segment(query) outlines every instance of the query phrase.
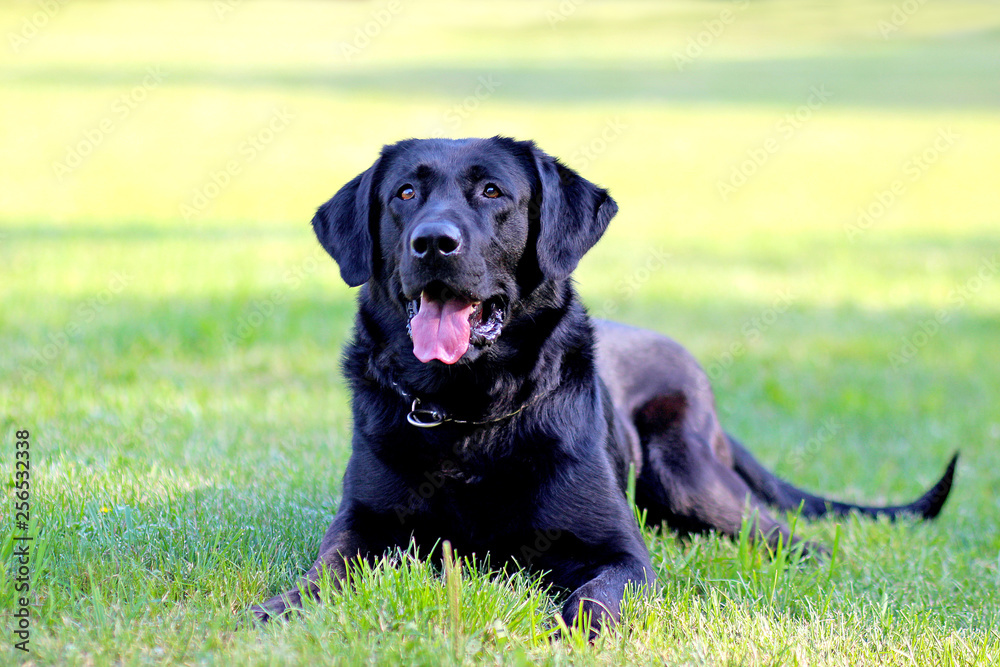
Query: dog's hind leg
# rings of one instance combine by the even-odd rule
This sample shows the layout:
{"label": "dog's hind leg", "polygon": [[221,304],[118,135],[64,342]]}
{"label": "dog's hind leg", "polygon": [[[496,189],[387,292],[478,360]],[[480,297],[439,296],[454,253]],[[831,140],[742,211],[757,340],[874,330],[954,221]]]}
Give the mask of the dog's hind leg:
{"label": "dog's hind leg", "polygon": [[801,544],[805,552],[826,553],[825,548],[793,537],[787,526],[773,517],[747,484],[729,465],[718,458],[712,438],[724,436],[720,430],[711,426],[699,428],[686,410],[686,405],[676,396],[663,396],[651,400],[636,413],[635,424],[639,433],[643,451],[643,462],[636,486],[636,501],[647,513],[647,521],[655,524],[663,522],[683,534],[717,531],[732,538],[738,537],[745,519],[751,522],[751,538],[766,543],[773,550],[781,543],[787,546]]}

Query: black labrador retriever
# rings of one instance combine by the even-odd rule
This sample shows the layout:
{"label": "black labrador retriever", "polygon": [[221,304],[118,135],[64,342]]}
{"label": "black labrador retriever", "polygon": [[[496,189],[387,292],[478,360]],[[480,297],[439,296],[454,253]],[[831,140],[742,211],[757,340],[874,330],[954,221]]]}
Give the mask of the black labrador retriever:
{"label": "black labrador retriever", "polygon": [[491,564],[512,563],[544,573],[544,580],[566,594],[563,615],[567,623],[588,612],[591,632],[617,621],[626,588],[655,589],[655,573],[626,492],[630,469],[635,473],[635,499],[653,525],[663,522],[682,533],[713,530],[736,537],[745,518],[751,521],[753,536],[773,546],[798,542],[765,505],[814,517],[828,513],[936,517],[950,492],[956,459],[935,486],[910,505],[874,508],[835,502],[801,491],[767,471],[719,423],[708,378],[690,354],[676,342],[653,332],[589,318],[569,277],[581,258],[601,237],[618,208],[610,195],[528,142],[498,138],[409,140],[385,147],[375,164],[344,186],[313,218],[314,230],[349,286],[362,286],[352,341],[345,351],[344,368],[352,392],[353,440],[340,507],[321,544],[318,560],[295,589],[252,608],[262,622],[301,605],[301,594],[316,597],[324,568],[339,587],[351,560],[373,558],[414,541],[423,553],[435,552],[445,539],[461,554],[489,555]]}

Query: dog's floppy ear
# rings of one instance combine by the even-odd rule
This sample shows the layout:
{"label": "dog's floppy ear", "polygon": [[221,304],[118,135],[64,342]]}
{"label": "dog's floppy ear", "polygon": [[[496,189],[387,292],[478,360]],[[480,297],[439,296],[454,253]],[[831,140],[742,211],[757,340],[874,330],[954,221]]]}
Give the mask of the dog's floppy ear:
{"label": "dog's floppy ear", "polygon": [[540,180],[541,201],[537,203],[540,228],[537,243],[537,254],[539,266],[544,275],[551,279],[563,279],[569,276],[585,253],[600,239],[617,210],[617,205],[607,192],[584,178],[552,157],[537,149],[533,151]]}
{"label": "dog's floppy ear", "polygon": [[373,240],[371,234],[370,218],[372,214],[371,197],[374,175],[381,161],[377,161],[372,167],[354,178],[337,192],[334,197],[320,207],[312,220],[313,228],[320,243],[339,265],[342,278],[351,288],[366,283],[373,275]]}

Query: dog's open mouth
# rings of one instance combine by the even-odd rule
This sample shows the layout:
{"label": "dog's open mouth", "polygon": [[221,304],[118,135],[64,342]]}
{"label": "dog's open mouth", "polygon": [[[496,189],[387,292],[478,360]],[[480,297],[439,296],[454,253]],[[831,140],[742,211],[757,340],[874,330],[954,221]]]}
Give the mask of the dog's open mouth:
{"label": "dog's open mouth", "polygon": [[446,364],[454,364],[466,353],[471,345],[485,346],[493,343],[500,335],[504,317],[503,301],[497,296],[483,301],[474,301],[459,295],[443,284],[433,283],[421,291],[420,299],[407,301],[408,331],[413,342],[414,355],[423,363],[436,359]]}

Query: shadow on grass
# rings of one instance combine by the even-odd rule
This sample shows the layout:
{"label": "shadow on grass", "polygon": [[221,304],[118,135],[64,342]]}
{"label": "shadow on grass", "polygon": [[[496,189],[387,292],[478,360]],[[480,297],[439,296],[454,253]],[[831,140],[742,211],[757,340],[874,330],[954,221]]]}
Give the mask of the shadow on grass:
{"label": "shadow on grass", "polygon": [[[243,224],[232,222],[196,226],[168,223],[152,225],[145,221],[128,222],[124,221],[109,225],[81,224],[53,224],[48,221],[13,220],[0,217],[0,228],[6,241],[68,241],[107,240],[150,241],[195,239],[199,241],[290,239],[301,238],[306,249],[314,249],[315,238],[308,221],[255,222]],[[1000,233],[976,232],[936,232],[906,231],[902,233],[873,233],[861,237],[855,246],[843,246],[861,252],[872,251],[880,253],[887,250],[914,252],[958,251],[982,256],[1000,252]],[[795,257],[800,257],[811,266],[815,264],[815,258],[829,253],[832,245],[842,245],[844,232],[837,228],[819,227],[813,230],[805,229],[794,230]],[[749,235],[747,244],[726,250],[734,251],[746,262],[753,261],[762,251],[772,255],[774,246],[788,246],[789,239],[774,236],[773,232],[767,231]],[[725,249],[717,247],[711,238],[682,240],[675,253],[717,255]],[[603,244],[599,244],[593,252],[599,253],[616,240],[626,242],[625,232],[612,226]],[[724,266],[731,266],[731,258],[725,258]]]}
{"label": "shadow on grass", "polygon": [[[1000,87],[983,84],[996,78],[997,38],[991,33],[957,41],[936,40],[901,49],[844,54],[751,60],[697,60],[681,72],[669,56],[658,62],[641,61],[619,65],[529,66],[435,66],[343,69],[249,70],[210,71],[187,67],[171,68],[166,86],[206,86],[214,90],[266,88],[326,92],[332,95],[363,94],[460,100],[475,93],[485,76],[494,82],[496,98],[528,104],[614,104],[636,102],[657,102],[675,105],[769,105],[794,108],[807,102],[813,87],[823,87],[831,93],[830,105],[881,108],[994,110],[1000,103]],[[0,68],[0,83],[71,86],[131,86],[145,74],[140,67],[60,66]]]}
{"label": "shadow on grass", "polygon": [[5,242],[24,241],[128,241],[151,242],[169,240],[228,241],[239,239],[248,241],[278,239],[292,239],[301,238],[310,244],[314,236],[308,222],[296,225],[243,225],[229,224],[214,226],[184,226],[176,224],[153,226],[144,221],[130,224],[124,222],[111,226],[86,225],[78,224],[56,225],[46,222],[26,225],[22,220],[15,223],[0,218],[0,229],[3,233]]}

